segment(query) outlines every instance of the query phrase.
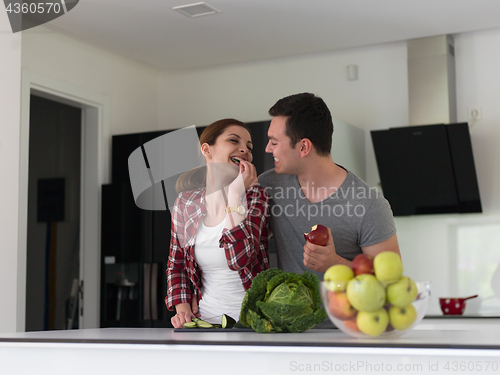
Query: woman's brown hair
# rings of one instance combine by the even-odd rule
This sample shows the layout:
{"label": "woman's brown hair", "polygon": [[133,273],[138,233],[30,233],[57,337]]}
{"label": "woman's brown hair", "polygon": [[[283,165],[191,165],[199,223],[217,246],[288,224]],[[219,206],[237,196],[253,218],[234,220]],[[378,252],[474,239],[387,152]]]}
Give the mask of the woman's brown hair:
{"label": "woman's brown hair", "polygon": [[[216,142],[218,137],[224,132],[227,127],[235,125],[243,127],[250,132],[249,128],[242,122],[238,120],[230,118],[219,120],[211,124],[204,130],[200,136],[200,145],[206,143],[212,147]],[[205,187],[206,183],[206,167],[199,167],[183,173],[176,182],[176,190],[178,194],[183,191],[197,189],[195,188]]]}

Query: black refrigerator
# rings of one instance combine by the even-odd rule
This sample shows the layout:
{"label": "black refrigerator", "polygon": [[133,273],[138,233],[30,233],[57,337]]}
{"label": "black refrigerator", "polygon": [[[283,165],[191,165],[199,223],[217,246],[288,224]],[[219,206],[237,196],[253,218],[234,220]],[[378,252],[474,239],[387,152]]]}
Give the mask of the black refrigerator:
{"label": "black refrigerator", "polygon": [[112,183],[102,186],[101,268],[101,302],[100,327],[171,327],[170,319],[174,314],[166,309],[164,302],[166,286],[165,270],[168,257],[170,234],[170,212],[142,210],[135,205],[128,170],[128,157],[133,151],[147,142],[168,132],[162,131],[112,136]]}

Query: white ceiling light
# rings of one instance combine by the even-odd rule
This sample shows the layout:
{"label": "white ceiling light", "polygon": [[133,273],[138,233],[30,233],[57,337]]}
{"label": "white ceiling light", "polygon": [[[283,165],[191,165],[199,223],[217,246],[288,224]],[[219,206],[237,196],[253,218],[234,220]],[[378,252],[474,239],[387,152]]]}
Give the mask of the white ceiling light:
{"label": "white ceiling light", "polygon": [[200,3],[196,3],[185,5],[173,7],[172,9],[176,10],[191,18],[220,13],[220,11],[209,5],[203,2],[198,2]]}

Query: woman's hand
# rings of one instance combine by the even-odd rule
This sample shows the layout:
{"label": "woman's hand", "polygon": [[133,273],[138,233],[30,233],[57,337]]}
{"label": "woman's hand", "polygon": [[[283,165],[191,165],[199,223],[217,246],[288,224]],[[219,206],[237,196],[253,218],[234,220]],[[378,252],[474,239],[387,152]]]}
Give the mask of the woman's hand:
{"label": "woman's hand", "polygon": [[244,184],[245,191],[255,184],[259,183],[258,182],[257,174],[255,166],[251,163],[247,161],[241,160],[240,163],[240,175],[242,176]]}
{"label": "woman's hand", "polygon": [[197,303],[195,298],[193,298],[191,306],[189,303],[182,303],[175,306],[177,314],[171,318],[171,323],[174,328],[183,328],[184,323],[192,321],[193,318],[200,316]]}
{"label": "woman's hand", "polygon": [[251,163],[247,161],[241,160],[239,167],[239,173],[235,180],[229,185],[228,192],[228,196],[233,197],[237,197],[238,201],[241,197],[250,187],[258,182],[257,174],[255,166]]}

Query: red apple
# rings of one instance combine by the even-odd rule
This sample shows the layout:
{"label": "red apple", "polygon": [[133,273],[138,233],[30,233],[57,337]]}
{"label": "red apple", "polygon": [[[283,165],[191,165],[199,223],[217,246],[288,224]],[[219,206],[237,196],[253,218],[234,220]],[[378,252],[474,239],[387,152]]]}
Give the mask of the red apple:
{"label": "red apple", "polygon": [[305,240],[310,242],[316,245],[323,246],[327,245],[328,239],[328,229],[324,226],[319,224],[312,227],[310,232],[308,233],[304,233],[304,236]]}
{"label": "red apple", "polygon": [[362,274],[370,274],[374,275],[374,268],[373,257],[370,256],[365,254],[358,254],[353,260],[351,264],[351,267],[353,271],[356,276]]}
{"label": "red apple", "polygon": [[360,331],[357,325],[356,318],[352,318],[352,319],[344,321],[343,322],[344,325],[348,328],[356,332],[360,332]]}
{"label": "red apple", "polygon": [[341,320],[348,320],[354,318],[357,313],[357,309],[353,308],[349,301],[345,292],[329,292],[329,310],[332,315],[337,318]]}

